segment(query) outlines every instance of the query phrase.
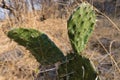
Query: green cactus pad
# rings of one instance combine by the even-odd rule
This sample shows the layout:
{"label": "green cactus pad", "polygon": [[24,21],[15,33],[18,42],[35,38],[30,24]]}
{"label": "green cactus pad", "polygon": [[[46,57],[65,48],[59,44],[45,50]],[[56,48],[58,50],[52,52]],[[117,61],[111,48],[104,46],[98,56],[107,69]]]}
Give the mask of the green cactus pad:
{"label": "green cactus pad", "polygon": [[92,64],[91,64],[90,60],[77,54],[72,54],[72,53],[68,55],[67,56],[67,60],[69,60],[65,63],[60,65],[59,69],[58,70],[59,80],[99,80],[96,70],[94,69]]}
{"label": "green cactus pad", "polygon": [[17,28],[18,29],[14,29],[8,32],[8,37],[12,39],[18,43],[19,44],[25,47],[29,50],[31,51],[32,55],[36,58],[39,63],[40,61],[40,63],[45,65],[52,64],[56,63],[56,62],[64,60],[64,56],[60,49],[58,48],[57,47],[48,37],[46,34],[45,36],[45,34],[33,29]]}
{"label": "green cactus pad", "polygon": [[73,50],[77,53],[80,53],[84,49],[87,42],[91,34],[94,29],[95,21],[96,23],[96,18],[95,11],[94,11],[92,6],[88,3],[87,2],[83,2],[73,13],[70,17],[67,24],[69,25],[67,25],[68,29],[68,33],[72,46]]}

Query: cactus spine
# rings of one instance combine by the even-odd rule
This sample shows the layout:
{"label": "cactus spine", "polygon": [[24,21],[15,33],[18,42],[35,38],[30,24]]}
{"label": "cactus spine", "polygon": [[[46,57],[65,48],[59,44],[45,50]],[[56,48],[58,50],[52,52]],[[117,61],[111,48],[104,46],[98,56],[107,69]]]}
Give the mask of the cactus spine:
{"label": "cactus spine", "polygon": [[89,4],[85,2],[83,3],[75,10],[71,16],[68,21],[68,27],[67,25],[68,29],[68,33],[71,43],[72,46],[74,51],[78,53],[79,53],[84,49],[89,37],[91,34],[94,28],[94,26],[96,19],[95,13],[92,6]]}

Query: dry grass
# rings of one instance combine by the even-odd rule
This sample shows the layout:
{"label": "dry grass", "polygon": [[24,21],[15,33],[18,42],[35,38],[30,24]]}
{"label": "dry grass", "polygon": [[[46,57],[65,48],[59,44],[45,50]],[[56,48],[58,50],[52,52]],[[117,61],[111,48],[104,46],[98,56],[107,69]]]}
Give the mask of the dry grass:
{"label": "dry grass", "polygon": [[[34,74],[39,65],[40,64],[36,62],[35,58],[31,55],[29,51],[28,51],[23,47],[19,45],[7,38],[5,32],[11,29],[11,28],[22,27],[33,28],[41,31],[47,34],[50,38],[50,39],[54,41],[55,43],[64,53],[65,54],[71,50],[71,48],[68,37],[67,32],[67,19],[62,19],[53,17],[48,19],[44,21],[40,21],[40,15],[43,13],[39,12],[36,12],[32,13],[22,14],[21,17],[20,21],[16,21],[16,19],[10,19],[0,22],[0,57],[11,52],[12,54],[16,53],[18,52],[12,52],[14,50],[20,50],[23,56],[19,58],[14,58],[14,54],[9,60],[9,56],[7,59],[0,59],[0,80],[34,80]],[[120,33],[118,29],[119,27],[116,28],[115,24],[116,25],[120,25],[120,20],[116,18],[112,18],[115,23],[114,24],[109,21],[103,16],[102,18],[98,18],[98,23],[97,21],[96,27],[93,34],[90,39],[85,51],[82,54],[92,60],[96,67],[99,72],[99,77],[100,75],[101,80],[120,80],[120,52],[120,45],[117,44],[119,44],[120,44]],[[106,48],[106,45],[103,43],[101,43],[100,38],[105,38],[110,39],[110,43],[107,41],[106,43],[108,44]],[[119,45],[116,47],[114,47],[113,44],[115,45]],[[118,43],[116,44],[115,43],[116,41]]]}

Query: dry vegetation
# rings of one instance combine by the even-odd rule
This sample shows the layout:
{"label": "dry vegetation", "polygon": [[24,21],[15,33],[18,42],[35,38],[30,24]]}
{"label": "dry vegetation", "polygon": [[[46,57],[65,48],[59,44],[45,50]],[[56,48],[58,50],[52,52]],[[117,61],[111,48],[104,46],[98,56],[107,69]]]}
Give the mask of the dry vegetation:
{"label": "dry vegetation", "polygon": [[[15,14],[16,18],[9,18],[5,20],[0,22],[0,80],[34,80],[35,74],[38,71],[36,71],[39,66],[39,63],[37,63],[33,56],[30,53],[30,52],[23,47],[17,44],[13,41],[7,38],[6,33],[9,30],[13,28],[19,27],[23,27],[32,28],[39,30],[47,34],[65,54],[70,51],[71,51],[71,47],[69,41],[67,33],[67,20],[73,8],[77,5],[76,3],[70,8],[69,9],[67,5],[64,10],[68,12],[65,13],[68,15],[62,14],[62,18],[61,19],[61,15],[57,9],[58,5],[57,4],[50,7],[46,10],[46,7],[44,7],[42,11],[35,11],[27,13],[23,12],[16,13]],[[103,17],[102,15],[98,17],[98,20],[93,34],[90,39],[88,44],[85,50],[82,54],[85,56],[86,56],[92,60],[96,67],[99,72],[99,77],[100,75],[101,80],[120,80],[120,33],[119,26],[117,25],[120,25],[120,18],[112,17],[111,18],[112,21],[110,21],[106,18],[105,14]],[[43,15],[45,15],[46,20],[42,21],[39,19],[43,18]],[[89,0],[92,1],[94,1],[93,0]],[[51,16],[50,14],[51,12]]]}

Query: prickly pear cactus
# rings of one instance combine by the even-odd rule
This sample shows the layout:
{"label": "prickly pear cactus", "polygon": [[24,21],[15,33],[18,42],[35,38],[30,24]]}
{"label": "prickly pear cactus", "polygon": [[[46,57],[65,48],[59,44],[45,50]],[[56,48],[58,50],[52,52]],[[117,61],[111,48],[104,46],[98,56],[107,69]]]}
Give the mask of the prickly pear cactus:
{"label": "prickly pear cactus", "polygon": [[31,51],[32,55],[36,58],[39,63],[40,61],[40,63],[45,65],[52,64],[56,63],[56,62],[64,60],[64,56],[60,49],[58,48],[57,47],[48,37],[48,36],[43,33],[40,32],[36,30],[32,29],[18,28],[19,29],[14,29],[8,32],[8,37],[14,40],[15,41],[19,44],[25,47],[29,50]]}
{"label": "prickly pear cactus", "polygon": [[71,53],[66,56],[67,60],[66,63],[60,65],[59,69],[58,70],[60,80],[99,80],[99,78],[97,74],[97,72],[92,64],[90,60],[80,55],[80,51],[81,53],[83,49],[84,49],[87,42],[94,28],[94,26],[96,18],[95,13],[92,6],[85,2],[83,2],[73,13],[69,19],[67,24],[68,29],[68,33],[71,43],[74,53],[74,54]]}
{"label": "prickly pear cactus", "polygon": [[67,25],[68,29],[68,33],[71,43],[72,46],[74,51],[77,53],[79,53],[84,49],[89,37],[91,34],[94,28],[95,22],[96,22],[96,18],[95,13],[92,6],[88,3],[87,2],[83,2],[73,13],[70,17],[67,24],[69,25]]}
{"label": "prickly pear cactus", "polygon": [[94,65],[92,65],[90,60],[80,55],[79,55],[85,47],[86,44],[94,28],[94,26],[96,18],[95,13],[92,6],[85,2],[83,2],[73,13],[69,19],[67,24],[68,29],[68,33],[71,43],[72,47],[74,51],[74,54],[72,53],[69,54],[65,57],[62,52],[61,52],[59,48],[57,48],[55,44],[49,39],[47,35],[45,35],[45,34],[33,29],[28,29],[22,28],[14,29],[8,32],[8,37],[12,39],[18,43],[19,44],[25,47],[29,50],[30,50],[32,54],[37,60],[39,62],[44,65],[53,64],[59,61],[63,62],[65,63],[61,63],[58,68],[58,80],[99,80],[97,73],[94,67]]}

